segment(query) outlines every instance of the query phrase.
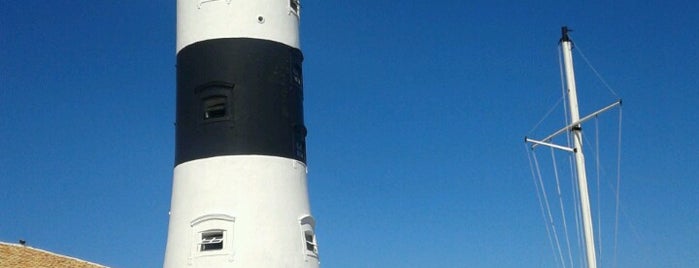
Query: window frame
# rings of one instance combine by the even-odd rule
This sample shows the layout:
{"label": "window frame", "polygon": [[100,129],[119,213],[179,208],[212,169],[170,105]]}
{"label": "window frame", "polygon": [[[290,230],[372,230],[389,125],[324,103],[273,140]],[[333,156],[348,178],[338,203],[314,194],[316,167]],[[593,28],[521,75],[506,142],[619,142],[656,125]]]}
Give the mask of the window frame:
{"label": "window frame", "polygon": [[[200,232],[201,237],[199,245],[199,252],[210,251],[223,250],[225,245],[226,231],[222,229],[215,229],[211,230],[208,230]],[[208,248],[210,244],[213,247]]]}
{"label": "window frame", "polygon": [[[232,262],[235,254],[234,247],[234,235],[235,219],[232,215],[220,213],[214,213],[212,214],[206,214],[196,218],[190,222],[192,240],[191,243],[190,259],[195,263],[198,257],[220,256]],[[202,250],[202,241],[207,233],[221,233],[221,248],[219,249]]]}
{"label": "window frame", "polygon": [[[220,81],[215,81],[201,85],[195,89],[195,94],[198,96],[199,106],[198,110],[200,114],[198,117],[201,123],[211,123],[230,120],[233,118],[234,109],[233,105],[234,89],[234,84]],[[219,116],[209,116],[213,106],[218,106],[223,104],[223,115]]]}
{"label": "window frame", "polygon": [[[314,231],[315,221],[313,217],[309,215],[307,215],[300,218],[299,221],[300,226],[303,245],[303,252],[306,257],[310,257],[315,259],[319,259],[319,250],[317,238]],[[309,237],[311,238],[309,242]],[[309,246],[311,247],[309,250]]]}

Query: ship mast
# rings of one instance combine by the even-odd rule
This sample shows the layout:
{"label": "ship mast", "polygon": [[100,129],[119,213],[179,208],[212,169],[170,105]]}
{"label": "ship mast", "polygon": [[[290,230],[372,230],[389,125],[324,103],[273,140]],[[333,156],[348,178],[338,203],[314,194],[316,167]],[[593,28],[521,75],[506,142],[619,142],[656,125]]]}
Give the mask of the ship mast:
{"label": "ship mast", "polygon": [[[525,142],[530,143],[532,149],[540,145],[573,153],[575,157],[575,163],[580,201],[580,208],[582,216],[582,224],[584,237],[587,268],[597,268],[594,236],[588,189],[584,156],[582,148],[582,141],[583,141],[581,124],[591,119],[604,112],[621,105],[621,100],[618,100],[601,109],[581,118],[579,112],[572,56],[572,42],[568,35],[569,29],[566,27],[562,27],[562,36],[560,40],[560,47],[563,58],[566,91],[569,104],[570,118],[570,123],[566,126],[556,131],[543,139],[532,139],[525,136]],[[566,146],[554,144],[551,140],[555,137],[569,131],[572,135],[572,144]]]}
{"label": "ship mast", "polygon": [[[572,136],[576,168],[582,218],[583,233],[585,241],[586,257],[587,263],[589,268],[596,268],[596,255],[591,212],[586,173],[584,156],[582,148],[582,130],[580,124],[575,124],[570,129]],[[565,25],[562,29],[562,36],[560,40],[560,47],[563,57],[565,80],[569,103],[571,123],[580,121],[576,88],[572,56],[572,42],[568,35],[569,30]]]}

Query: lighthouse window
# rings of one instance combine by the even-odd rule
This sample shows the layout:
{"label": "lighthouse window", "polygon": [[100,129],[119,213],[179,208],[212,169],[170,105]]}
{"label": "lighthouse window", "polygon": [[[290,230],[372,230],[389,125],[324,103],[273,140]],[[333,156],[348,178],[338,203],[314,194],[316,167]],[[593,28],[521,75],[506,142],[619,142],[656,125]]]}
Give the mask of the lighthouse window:
{"label": "lighthouse window", "polygon": [[233,111],[233,107],[231,103],[233,99],[233,91],[234,85],[231,83],[219,81],[215,81],[203,84],[194,89],[199,98],[200,119],[202,123],[210,123],[229,120]]}
{"label": "lighthouse window", "polygon": [[308,230],[305,232],[304,233],[306,245],[306,249],[309,251],[317,254],[317,247],[315,241],[315,237],[312,232],[313,231]]}
{"label": "lighthouse window", "polygon": [[300,0],[290,0],[290,6],[293,11],[298,14],[299,12]]}
{"label": "lighthouse window", "polygon": [[199,257],[218,256],[223,256],[233,262],[234,229],[235,218],[227,214],[211,213],[213,214],[206,214],[196,218],[189,223],[192,228],[190,239],[186,239],[192,244],[189,248],[189,256],[195,263]]}
{"label": "lighthouse window", "polygon": [[204,119],[210,119],[221,118],[226,116],[226,106],[227,100],[226,96],[212,96],[204,99]]}
{"label": "lighthouse window", "polygon": [[200,251],[218,250],[223,249],[223,231],[218,230],[216,231],[203,232],[201,235]]}
{"label": "lighthouse window", "polygon": [[315,222],[313,218],[309,215],[308,215],[301,218],[300,221],[303,240],[303,248],[306,256],[313,258],[318,258],[318,246],[315,234],[313,229],[314,229]]}

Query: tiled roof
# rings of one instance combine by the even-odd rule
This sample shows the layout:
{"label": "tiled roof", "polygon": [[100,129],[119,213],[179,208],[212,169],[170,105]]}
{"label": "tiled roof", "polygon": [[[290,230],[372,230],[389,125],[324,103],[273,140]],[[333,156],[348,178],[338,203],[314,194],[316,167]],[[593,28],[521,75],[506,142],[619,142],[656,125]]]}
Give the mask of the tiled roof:
{"label": "tiled roof", "polygon": [[107,266],[100,265],[82,260],[26,246],[17,244],[4,243],[0,242],[0,268],[94,268],[98,267],[102,268]]}

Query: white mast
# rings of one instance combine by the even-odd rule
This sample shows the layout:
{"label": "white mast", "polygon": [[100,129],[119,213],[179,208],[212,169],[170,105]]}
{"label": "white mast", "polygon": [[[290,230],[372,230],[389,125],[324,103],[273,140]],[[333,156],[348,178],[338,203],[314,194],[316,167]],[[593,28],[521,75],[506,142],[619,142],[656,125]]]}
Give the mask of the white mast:
{"label": "white mast", "polygon": [[[582,133],[580,123],[571,127],[576,167],[582,217],[582,221],[586,250],[586,255],[587,263],[589,268],[596,268],[596,255],[591,212],[585,166],[585,162],[582,147]],[[578,122],[580,119],[579,113],[572,56],[572,42],[568,35],[568,28],[564,26],[562,29],[562,36],[560,41],[560,45],[563,56],[565,78],[570,110],[570,118],[571,122]]]}
{"label": "white mast", "polygon": [[[572,55],[572,42],[568,35],[569,29],[566,27],[562,27],[562,36],[560,40],[560,47],[563,57],[565,78],[570,110],[570,118],[571,122],[566,126],[558,130],[541,140],[537,140],[525,137],[525,142],[530,143],[532,149],[540,145],[573,153],[575,156],[575,161],[580,199],[580,207],[582,215],[582,223],[585,241],[586,259],[589,268],[597,268],[595,245],[591,212],[586,173],[584,156],[582,148],[582,135],[581,124],[591,119],[604,112],[622,104],[620,99],[584,117],[580,118],[579,114]],[[568,131],[572,133],[573,142],[572,147],[563,146],[552,143],[552,139],[557,136]]]}

